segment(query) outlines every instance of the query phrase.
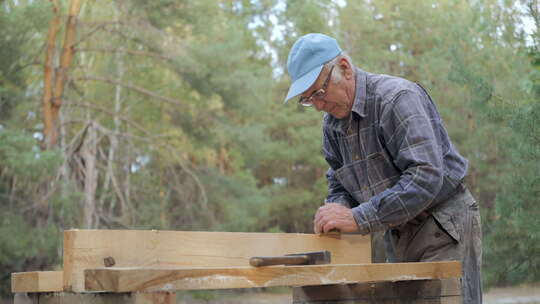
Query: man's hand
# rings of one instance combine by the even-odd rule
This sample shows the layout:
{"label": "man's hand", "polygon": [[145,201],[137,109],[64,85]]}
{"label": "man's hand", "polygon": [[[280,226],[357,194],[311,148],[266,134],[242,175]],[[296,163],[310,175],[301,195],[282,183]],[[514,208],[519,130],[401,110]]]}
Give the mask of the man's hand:
{"label": "man's hand", "polygon": [[358,226],[353,216],[352,210],[340,204],[336,203],[327,203],[319,208],[315,216],[314,221],[314,232],[317,234],[326,233],[333,229],[337,229],[342,232],[354,232],[358,230]]}

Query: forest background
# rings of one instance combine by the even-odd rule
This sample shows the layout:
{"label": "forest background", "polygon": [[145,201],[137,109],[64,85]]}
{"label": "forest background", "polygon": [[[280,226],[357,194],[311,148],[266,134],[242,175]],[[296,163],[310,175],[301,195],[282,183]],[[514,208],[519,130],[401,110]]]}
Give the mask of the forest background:
{"label": "forest background", "polygon": [[282,101],[291,82],[284,71],[289,48],[300,35],[318,31],[336,37],[356,65],[369,72],[401,76],[424,85],[437,104],[453,142],[470,162],[468,184],[481,206],[484,241],[483,279],[487,287],[540,281],[540,37],[538,30],[540,15],[538,1],[475,0],[295,1],[273,0],[129,0],[107,1],[75,1],[0,0],[0,284],[3,294],[8,296],[10,272],[49,269],[61,264],[62,230],[72,228],[290,232],[312,232],[312,216],[325,197],[327,166],[321,154],[321,113]]}

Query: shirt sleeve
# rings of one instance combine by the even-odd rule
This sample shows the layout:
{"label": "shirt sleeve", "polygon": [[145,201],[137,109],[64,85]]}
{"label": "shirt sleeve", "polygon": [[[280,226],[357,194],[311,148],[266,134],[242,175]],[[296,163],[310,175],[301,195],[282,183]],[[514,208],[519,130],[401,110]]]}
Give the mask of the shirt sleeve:
{"label": "shirt sleeve", "polygon": [[335,176],[335,171],[343,166],[342,162],[335,151],[335,147],[332,145],[331,138],[327,132],[323,127],[323,153],[326,160],[330,167],[326,173],[326,177],[328,185],[328,194],[325,200],[325,203],[339,203],[349,208],[358,204],[352,196],[346,191],[344,187]]}
{"label": "shirt sleeve", "polygon": [[388,152],[392,158],[395,165],[402,173],[397,183],[393,186],[372,197],[369,201],[363,203],[353,209],[353,214],[360,227],[359,232],[364,234],[375,231],[381,231],[406,222],[412,219],[429,206],[442,187],[443,179],[442,152],[435,133],[435,125],[442,123],[434,106],[426,95],[412,90],[406,90],[397,94],[394,99],[382,107],[379,130]]}

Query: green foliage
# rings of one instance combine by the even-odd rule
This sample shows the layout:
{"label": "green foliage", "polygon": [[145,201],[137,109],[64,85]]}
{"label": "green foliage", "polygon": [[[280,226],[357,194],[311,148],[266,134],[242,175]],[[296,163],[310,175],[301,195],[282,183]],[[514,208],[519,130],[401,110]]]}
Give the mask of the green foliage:
{"label": "green foliage", "polygon": [[[27,267],[32,267],[37,270],[57,264],[59,259],[58,249],[62,240],[62,233],[61,228],[57,226],[61,221],[52,220],[47,222],[42,222],[38,219],[41,212],[47,212],[46,209],[34,208],[40,204],[35,195],[43,181],[54,179],[56,170],[62,159],[59,151],[40,151],[35,139],[23,132],[4,129],[0,131],[0,200],[2,204],[0,211],[0,267],[8,273],[22,270]],[[3,284],[4,288],[0,292],[8,293],[8,284]]]}
{"label": "green foliage", "polygon": [[[56,220],[46,221],[39,220],[43,212],[47,215],[47,208],[39,203],[43,196],[43,183],[56,177],[56,170],[63,159],[59,150],[41,151],[37,140],[33,138],[33,126],[29,126],[36,115],[35,104],[30,108],[30,102],[37,92],[38,85],[29,70],[41,56],[41,46],[45,43],[41,34],[51,15],[50,8],[47,2],[35,1],[28,5],[19,5],[13,1],[1,1],[0,6],[0,186],[0,267],[1,271],[0,276],[0,294],[9,294],[9,274],[30,267],[37,270],[54,266],[59,260],[58,248],[61,241],[61,231]],[[24,107],[33,113],[26,111],[21,119],[19,114]]]}
{"label": "green foliage", "polygon": [[265,220],[270,199],[264,192],[257,188],[257,182],[249,171],[239,172],[232,176],[221,176],[215,172],[209,171],[202,174],[203,181],[207,188],[209,196],[210,208],[214,209],[216,215],[218,224],[216,228],[221,231],[248,231],[255,232],[259,230],[261,226],[261,221]]}
{"label": "green foliage", "polygon": [[[503,145],[508,151],[509,157],[509,162],[506,166],[508,174],[502,176],[502,191],[497,197],[495,204],[495,220],[489,224],[490,233],[486,238],[486,251],[485,255],[487,264],[491,266],[487,274],[486,281],[491,284],[506,285],[516,282],[535,282],[540,280],[540,220],[540,212],[537,207],[540,202],[540,156],[540,127],[538,123],[540,116],[540,92],[536,89],[540,86],[540,82],[537,75],[538,71],[534,70],[530,75],[532,99],[504,114],[508,121],[508,125],[512,134],[504,140]],[[538,60],[540,53],[532,53],[533,64],[538,67]]]}
{"label": "green foliage", "polygon": [[5,164],[3,168],[4,173],[16,175],[20,178],[23,178],[29,182],[36,182],[38,178],[49,175],[52,179],[51,173],[55,168],[59,166],[62,159],[59,151],[53,150],[41,151],[36,143],[36,140],[29,135],[19,131],[12,131],[8,129],[4,130],[0,130],[0,163]]}
{"label": "green foliage", "polygon": [[26,84],[23,69],[33,60],[40,55],[40,49],[35,46],[27,52],[25,47],[29,41],[36,38],[36,32],[43,28],[50,16],[50,11],[46,2],[39,1],[31,5],[22,7],[9,3],[12,1],[5,1],[0,9],[0,47],[0,80],[0,119],[4,119],[8,118],[11,111],[16,106],[17,102],[25,98],[23,90]]}

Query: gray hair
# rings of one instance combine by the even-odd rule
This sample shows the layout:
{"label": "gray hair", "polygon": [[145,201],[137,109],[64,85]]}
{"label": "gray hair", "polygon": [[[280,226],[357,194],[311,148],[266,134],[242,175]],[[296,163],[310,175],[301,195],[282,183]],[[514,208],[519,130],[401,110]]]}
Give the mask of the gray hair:
{"label": "gray hair", "polygon": [[[344,52],[342,52],[342,53],[331,60],[325,64],[325,69],[330,70],[332,67],[337,65],[341,59],[346,59],[352,67],[353,65],[352,60],[350,56]],[[341,81],[343,75],[341,69],[337,68],[339,69],[335,69],[332,73],[332,81],[335,85]]]}

